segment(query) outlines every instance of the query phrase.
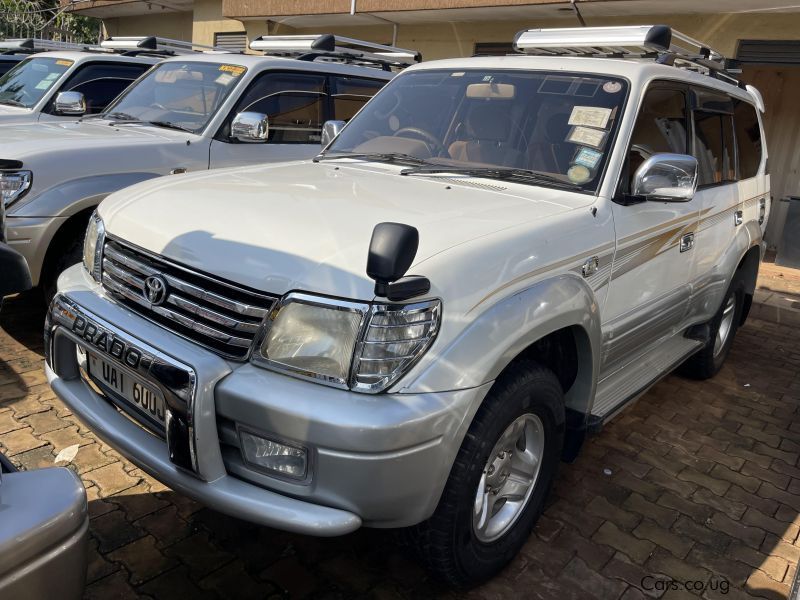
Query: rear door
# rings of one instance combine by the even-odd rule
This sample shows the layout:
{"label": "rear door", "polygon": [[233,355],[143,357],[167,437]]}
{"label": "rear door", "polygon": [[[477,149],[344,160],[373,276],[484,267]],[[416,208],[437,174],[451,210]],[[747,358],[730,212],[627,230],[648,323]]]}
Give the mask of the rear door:
{"label": "rear door", "polygon": [[734,117],[734,103],[731,97],[718,91],[694,86],[691,93],[693,126],[692,153],[698,161],[698,187],[695,199],[699,203],[700,217],[695,239],[696,253],[692,277],[693,287],[691,310],[694,320],[709,318],[716,312],[726,290],[728,276],[735,265],[731,265],[731,260],[739,260],[728,255],[733,248],[738,228],[742,225],[742,203],[744,199],[738,179]]}

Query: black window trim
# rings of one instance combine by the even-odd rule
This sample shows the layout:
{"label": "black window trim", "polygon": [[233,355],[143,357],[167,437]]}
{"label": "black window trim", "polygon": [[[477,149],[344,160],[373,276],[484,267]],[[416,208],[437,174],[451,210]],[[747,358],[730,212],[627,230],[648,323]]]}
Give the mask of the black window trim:
{"label": "black window trim", "polygon": [[[726,92],[710,87],[693,83],[689,85],[690,90],[691,124],[692,128],[691,143],[691,155],[697,157],[695,145],[696,138],[695,131],[695,112],[702,112],[710,114],[727,115],[730,117],[733,136],[734,168],[735,174],[735,179],[705,184],[702,185],[698,184],[696,190],[702,191],[728,185],[737,184],[741,181],[739,169],[738,142],[736,135],[736,130],[735,119],[733,110],[735,109],[734,102],[737,98]],[[708,109],[698,105],[697,90],[702,90],[719,95],[724,95],[731,101],[732,111],[727,111]],[[724,136],[723,138],[723,152],[724,150]]]}
{"label": "black window trim", "polygon": [[[291,92],[323,95],[322,124],[335,118],[333,96],[332,91],[334,87],[333,82],[333,77],[363,79],[380,83],[382,87],[392,80],[366,76],[360,74],[356,75],[352,74],[336,73],[325,71],[289,69],[269,69],[255,75],[240,94],[211,139],[228,144],[239,144],[231,138],[229,132],[231,124],[235,116],[239,102],[262,77],[285,74],[320,77],[324,79],[322,92],[313,92],[306,90],[283,90],[278,93]],[[281,145],[315,145],[315,142],[281,142],[272,144]]]}

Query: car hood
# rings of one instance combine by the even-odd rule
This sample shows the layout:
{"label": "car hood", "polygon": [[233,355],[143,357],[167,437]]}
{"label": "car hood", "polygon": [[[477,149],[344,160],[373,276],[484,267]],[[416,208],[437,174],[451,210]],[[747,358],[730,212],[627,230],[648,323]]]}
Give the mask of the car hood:
{"label": "car hood", "polygon": [[2,104],[0,104],[0,125],[9,123],[26,122],[36,122],[37,116],[32,109]]}
{"label": "car hood", "polygon": [[63,149],[88,148],[99,148],[123,145],[148,144],[157,144],[181,134],[185,138],[185,133],[139,125],[113,125],[106,121],[35,123],[12,125],[6,125],[0,116],[0,138],[3,142],[0,146],[0,158],[20,160],[30,157]]}
{"label": "car hood", "polygon": [[280,294],[293,290],[305,290],[352,298],[371,298],[374,284],[364,273],[373,226],[384,221],[403,222],[418,228],[421,237],[415,264],[474,239],[560,213],[592,201],[589,196],[538,187],[461,177],[399,176],[399,167],[338,161],[315,164],[307,161],[280,165],[221,170],[145,182],[109,196],[99,208],[109,234],[184,265],[259,290]]}

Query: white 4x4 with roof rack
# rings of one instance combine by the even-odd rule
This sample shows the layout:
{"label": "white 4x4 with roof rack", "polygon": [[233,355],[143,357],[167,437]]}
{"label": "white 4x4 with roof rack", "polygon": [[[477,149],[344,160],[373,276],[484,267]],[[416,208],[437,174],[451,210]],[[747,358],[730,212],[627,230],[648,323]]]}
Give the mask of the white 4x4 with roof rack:
{"label": "white 4x4 with roof rack", "polygon": [[[347,120],[402,67],[420,60],[415,52],[322,34],[309,44],[306,36],[256,39],[254,47],[270,42],[265,56],[224,53],[213,47],[190,52],[197,45],[153,38],[112,38],[103,43],[105,48],[132,53],[163,51],[182,52],[159,63],[102,112],[71,123],[42,123],[3,127],[0,154],[0,189],[7,209],[8,243],[27,258],[34,285],[40,284],[48,298],[53,296],[57,275],[65,268],[79,261],[83,234],[93,208],[108,194],[141,181],[168,174],[313,157],[320,150],[322,122],[330,119]],[[224,211],[224,198],[220,198],[219,210]]]}
{"label": "white 4x4 with roof rack", "polygon": [[28,38],[0,41],[0,60],[4,56],[17,58],[16,65],[0,76],[0,125],[37,122],[74,120],[84,115],[102,112],[114,99],[147,70],[166,56],[163,52],[138,52],[114,51],[101,45],[97,47],[82,44]]}
{"label": "white 4x4 with roof rack", "polygon": [[46,371],[54,391],[96,434],[164,483],[219,510],[262,524],[317,535],[340,535],[362,527],[408,527],[429,567],[451,583],[466,585],[485,579],[503,567],[524,543],[542,509],[561,458],[574,458],[586,433],[597,429],[676,367],[692,377],[709,378],[719,370],[750,307],[763,246],[770,191],[759,94],[732,83],[715,53],[663,26],[525,31],[515,41],[521,55],[443,60],[410,67],[382,89],[314,160],[150,181],[109,197],[99,207],[88,228],[83,263],[63,273],[46,323]]}

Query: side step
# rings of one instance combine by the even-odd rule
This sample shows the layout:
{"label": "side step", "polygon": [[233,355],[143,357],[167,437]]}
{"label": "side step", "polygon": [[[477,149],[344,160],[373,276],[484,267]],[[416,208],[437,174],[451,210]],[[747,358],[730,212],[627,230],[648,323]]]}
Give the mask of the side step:
{"label": "side step", "polygon": [[653,385],[667,375],[704,344],[703,341],[680,336],[676,336],[666,341],[662,342],[646,353],[644,357],[626,365],[618,371],[599,383],[593,407],[589,418],[590,430],[597,431],[627,405],[640,397]]}

